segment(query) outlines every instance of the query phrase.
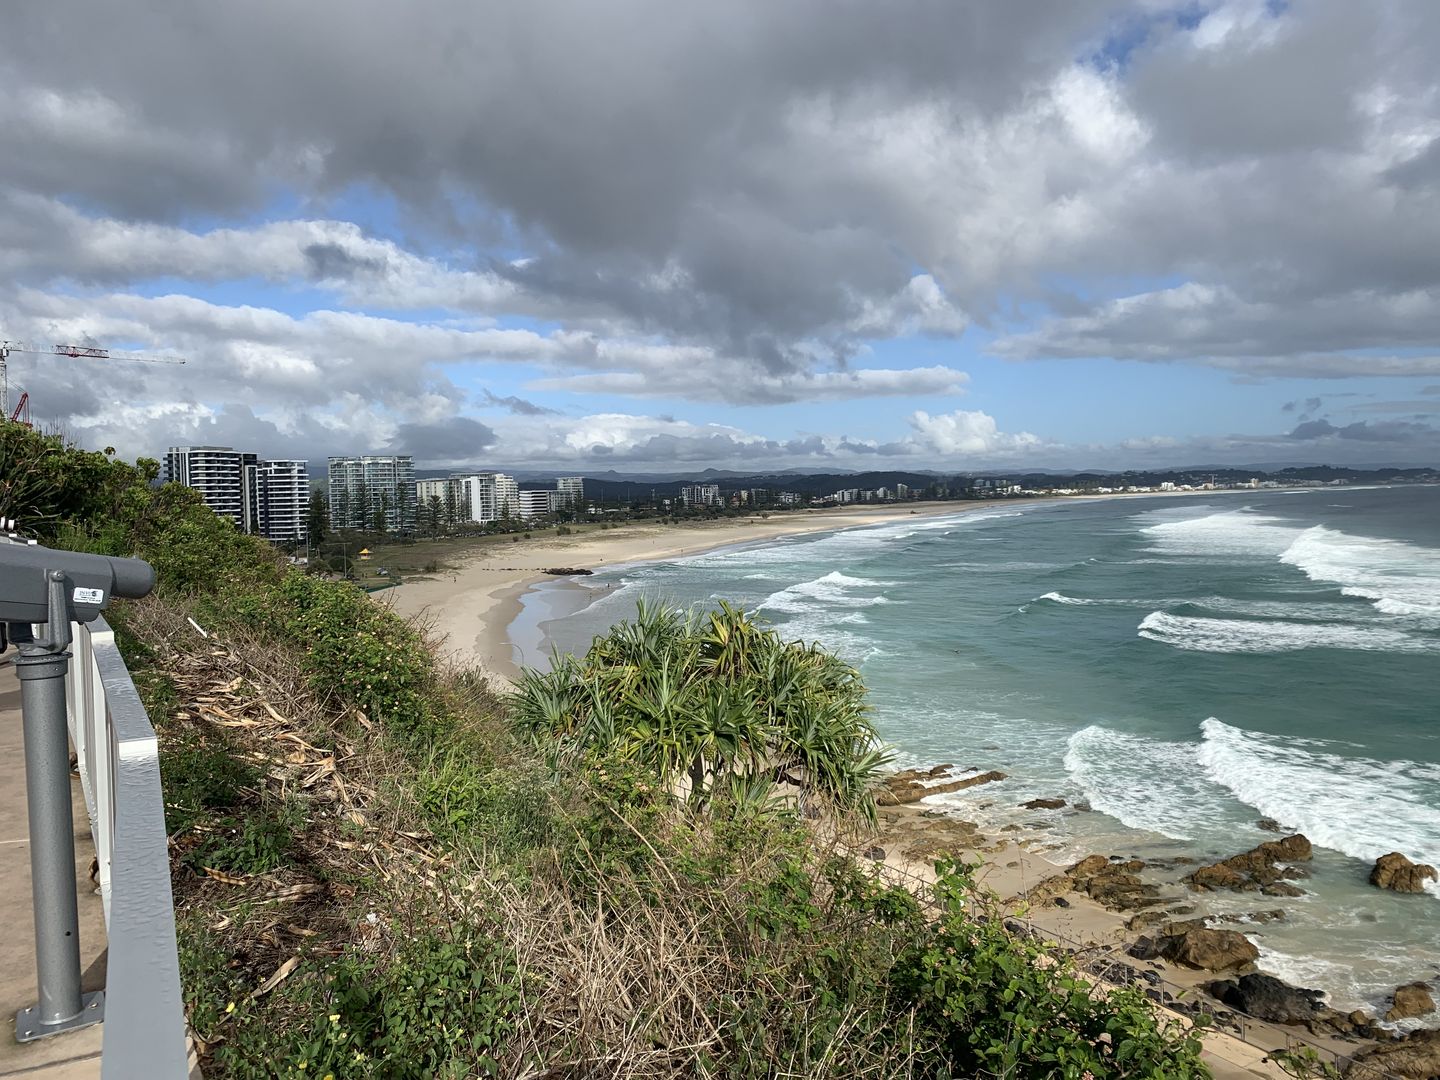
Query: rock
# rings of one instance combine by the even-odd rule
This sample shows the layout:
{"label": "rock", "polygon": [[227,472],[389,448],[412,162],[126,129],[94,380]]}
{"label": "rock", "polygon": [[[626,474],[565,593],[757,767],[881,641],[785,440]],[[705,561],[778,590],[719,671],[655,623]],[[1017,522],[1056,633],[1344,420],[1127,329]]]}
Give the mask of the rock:
{"label": "rock", "polygon": [[863,854],[866,859],[877,862],[882,861],[886,858],[886,852],[884,848],[877,846],[871,846],[865,850]]}
{"label": "rock", "polygon": [[1306,1024],[1315,1019],[1322,1011],[1323,991],[1293,987],[1274,976],[1258,973],[1241,975],[1238,980],[1217,981],[1206,986],[1207,992],[1224,1004],[1264,1021],[1286,1024]]}
{"label": "rock", "polygon": [[1149,947],[1142,950],[1146,955],[1134,951],[1130,954],[1141,959],[1163,958],[1201,970],[1217,971],[1236,970],[1249,966],[1259,957],[1259,949],[1242,934],[1235,931],[1192,926],[1177,933],[1169,932],[1187,924],[1177,924],[1152,940],[1143,938],[1136,945],[1149,940]]}
{"label": "rock", "polygon": [[1053,902],[1056,907],[1063,908],[1068,908],[1071,906],[1069,901],[1062,896],[1058,896],[1054,898]]}
{"label": "rock", "polygon": [[1062,798],[1037,798],[1021,804],[1022,808],[1032,810],[1046,810],[1063,808],[1066,804],[1066,800]]}
{"label": "rock", "polygon": [[917,802],[928,796],[960,790],[983,784],[1006,779],[1008,775],[994,770],[977,775],[956,780],[944,779],[948,774],[949,766],[938,766],[928,770],[904,770],[886,778],[876,796],[876,803],[880,806],[906,805]]}
{"label": "rock", "polygon": [[1286,912],[1282,909],[1270,909],[1240,914],[1226,914],[1218,916],[1221,921],[1232,923],[1265,923],[1286,919]]}
{"label": "rock", "polygon": [[1262,830],[1274,833],[1280,833],[1286,830],[1274,818],[1264,817],[1259,820],[1256,824]]}
{"label": "rock", "polygon": [[1392,1006],[1385,1015],[1385,1021],[1390,1022],[1422,1016],[1435,1011],[1436,1004],[1431,994],[1429,984],[1417,982],[1399,987],[1394,992]]}
{"label": "rock", "polygon": [[1066,872],[1073,878],[1088,877],[1109,869],[1110,863],[1104,856],[1096,855],[1090,855],[1071,866]]}
{"label": "rock", "polygon": [[1155,911],[1144,911],[1129,918],[1126,922],[1126,929],[1135,932],[1145,930],[1163,925],[1168,921],[1167,913]]}
{"label": "rock", "polygon": [[[1312,855],[1312,846],[1309,840],[1301,834],[1295,834],[1276,841],[1264,842],[1251,850],[1198,869],[1183,879],[1199,892],[1220,889],[1250,890],[1258,888],[1262,890],[1277,883],[1285,873],[1277,864],[1308,860]],[[1290,895],[1281,890],[1278,895]]]}
{"label": "rock", "polygon": [[1371,884],[1381,888],[1399,892],[1416,893],[1423,891],[1425,881],[1437,881],[1437,869],[1427,864],[1416,864],[1400,852],[1393,852],[1382,856],[1376,861],[1369,878]]}
{"label": "rock", "polygon": [[1351,1025],[1357,1028],[1361,1028],[1371,1026],[1374,1022],[1372,1018],[1362,1010],[1356,1010],[1347,1015]]}
{"label": "rock", "polygon": [[1297,897],[1305,895],[1305,891],[1285,882],[1276,882],[1263,886],[1260,891],[1264,895],[1274,897]]}
{"label": "rock", "polygon": [[561,567],[555,567],[553,568],[547,568],[542,571],[544,574],[554,576],[591,576],[593,571],[583,568]]}
{"label": "rock", "polygon": [[1358,1054],[1345,1074],[1348,1080],[1380,1080],[1385,1077],[1401,1077],[1407,1080],[1432,1080],[1440,1075],[1440,1030],[1423,1028],[1401,1039],[1382,1044]]}

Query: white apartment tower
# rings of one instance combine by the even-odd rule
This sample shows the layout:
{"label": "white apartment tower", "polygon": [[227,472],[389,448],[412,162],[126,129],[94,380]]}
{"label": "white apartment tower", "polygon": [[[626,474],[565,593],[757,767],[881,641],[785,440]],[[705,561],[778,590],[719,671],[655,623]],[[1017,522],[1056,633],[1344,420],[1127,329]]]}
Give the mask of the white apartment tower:
{"label": "white apartment tower", "polygon": [[556,492],[558,499],[557,509],[574,509],[583,505],[584,497],[583,477],[575,476],[573,477],[557,477],[556,482]]}
{"label": "white apartment tower", "polygon": [[720,507],[722,502],[718,485],[714,484],[695,484],[683,486],[680,491],[681,498],[687,507]]}
{"label": "white apartment tower", "polygon": [[559,492],[555,490],[525,490],[518,493],[519,516],[527,520],[550,515],[557,510],[559,499]]}
{"label": "white apartment tower", "polygon": [[230,518],[242,532],[254,532],[257,526],[258,511],[255,498],[255,470],[258,460],[257,455],[219,446],[195,446],[191,447],[169,447],[164,459],[164,479],[194,489],[208,508],[218,515]]}
{"label": "white apartment tower", "polygon": [[310,492],[307,463],[302,460],[262,460],[255,468],[258,528],[261,535],[274,542],[299,543],[306,539]]}
{"label": "white apartment tower", "polygon": [[401,532],[413,529],[416,523],[416,487],[413,458],[408,455],[368,455],[356,457],[332,457],[328,459],[330,516],[333,527],[373,530],[380,520],[386,532]]}
{"label": "white apartment tower", "polygon": [[488,524],[507,517],[514,518],[520,516],[520,505],[518,485],[514,477],[496,472],[489,472],[456,477],[466,486],[470,510],[470,520],[482,524]]}
{"label": "white apartment tower", "polygon": [[229,518],[243,532],[257,534],[276,542],[299,542],[305,538],[309,493],[307,462],[297,460],[261,461],[256,454],[237,451],[228,446],[169,447],[164,459],[164,479],[194,489],[209,508],[218,515]]}

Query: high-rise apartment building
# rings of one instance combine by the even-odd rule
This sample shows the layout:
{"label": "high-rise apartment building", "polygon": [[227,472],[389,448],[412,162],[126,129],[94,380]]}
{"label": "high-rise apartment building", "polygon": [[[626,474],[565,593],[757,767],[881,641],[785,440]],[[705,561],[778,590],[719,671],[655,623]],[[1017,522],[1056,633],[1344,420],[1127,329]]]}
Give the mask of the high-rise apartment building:
{"label": "high-rise apartment building", "polygon": [[584,485],[582,477],[557,477],[556,482],[556,491],[558,498],[558,504],[557,509],[575,509],[581,507],[584,501]]}
{"label": "high-rise apartment building", "polygon": [[192,488],[212,511],[233,521],[242,532],[255,532],[258,522],[258,509],[256,502],[255,470],[258,462],[257,455],[219,446],[196,446],[192,447],[170,447],[164,457],[164,479]]}
{"label": "high-rise apartment building", "polygon": [[680,491],[680,497],[688,508],[702,507],[718,507],[722,505],[719,488],[717,484],[695,484],[683,486]]}
{"label": "high-rise apartment building", "polygon": [[307,462],[295,460],[263,461],[256,454],[238,451],[228,446],[169,447],[164,459],[164,479],[193,488],[212,511],[231,520],[243,532],[257,534],[276,542],[299,542],[305,538],[309,494]]}
{"label": "high-rise apartment building", "polygon": [[273,542],[301,543],[306,539],[310,490],[307,464],[304,460],[261,460],[255,468],[258,532]]}
{"label": "high-rise apartment building", "polygon": [[514,477],[496,472],[488,472],[457,477],[467,488],[470,511],[470,520],[482,524],[487,524],[506,518],[520,517],[520,505],[518,485]]}
{"label": "high-rise apartment building", "polygon": [[559,492],[555,490],[523,490],[518,493],[519,516],[527,520],[550,515],[558,509]]}
{"label": "high-rise apartment building", "polygon": [[401,532],[414,529],[416,524],[416,487],[413,458],[408,455],[370,455],[354,457],[332,457],[328,459],[330,516],[333,527],[373,530],[382,525],[384,532]]}

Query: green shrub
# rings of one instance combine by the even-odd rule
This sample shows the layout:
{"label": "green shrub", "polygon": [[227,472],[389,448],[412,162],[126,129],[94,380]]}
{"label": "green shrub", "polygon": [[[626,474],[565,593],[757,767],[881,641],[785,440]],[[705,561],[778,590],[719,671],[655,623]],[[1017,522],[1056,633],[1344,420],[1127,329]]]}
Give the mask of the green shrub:
{"label": "green shrub", "polygon": [[1200,1060],[1200,1040],[1196,1034],[1162,1023],[1137,989],[1103,993],[1074,973],[1072,964],[1036,943],[1012,936],[997,918],[975,909],[976,892],[969,866],[941,863],[935,892],[943,915],[897,962],[891,979],[901,1001],[914,1010],[925,1033],[938,1044],[955,1075],[1094,1077],[1201,1078],[1210,1075]]}
{"label": "green shrub", "polygon": [[764,802],[771,777],[781,775],[843,808],[873,813],[871,784],[886,759],[868,717],[864,686],[855,670],[820,648],[785,640],[728,604],[700,619],[641,603],[634,622],[622,623],[595,640],[585,657],[559,656],[551,672],[525,671],[511,705],[516,721],[561,755],[595,754],[635,762],[663,787],[685,780],[692,806],[702,807],[719,797]]}
{"label": "green shrub", "polygon": [[195,734],[177,743],[164,746],[160,757],[161,776],[165,802],[167,832],[173,834],[188,829],[197,822],[215,817],[217,812],[226,812],[257,796],[262,777],[254,767],[235,754],[233,746],[218,733],[211,733],[204,742]]}
{"label": "green shrub", "polygon": [[201,841],[186,853],[184,862],[195,870],[211,869],[243,876],[264,874],[286,865],[298,834],[305,828],[304,811],[295,804],[263,800],[258,807],[252,807],[242,814],[217,817],[208,822]]}

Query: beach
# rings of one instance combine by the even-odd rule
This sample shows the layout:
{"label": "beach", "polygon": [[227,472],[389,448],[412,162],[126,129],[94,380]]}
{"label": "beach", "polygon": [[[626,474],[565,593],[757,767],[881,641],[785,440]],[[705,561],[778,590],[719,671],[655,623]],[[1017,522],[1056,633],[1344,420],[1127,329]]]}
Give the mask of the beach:
{"label": "beach", "polygon": [[989,507],[990,503],[969,502],[820,509],[671,525],[646,522],[621,524],[609,530],[564,536],[547,533],[512,545],[460,550],[452,557],[456,564],[434,574],[411,579],[377,597],[402,615],[420,620],[439,643],[443,656],[477,670],[497,684],[512,684],[519,672],[509,630],[522,610],[522,597],[533,586],[553,578],[544,572],[549,568],[599,569],[604,567],[692,556],[721,548],[910,519],[960,514]]}

